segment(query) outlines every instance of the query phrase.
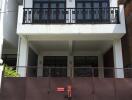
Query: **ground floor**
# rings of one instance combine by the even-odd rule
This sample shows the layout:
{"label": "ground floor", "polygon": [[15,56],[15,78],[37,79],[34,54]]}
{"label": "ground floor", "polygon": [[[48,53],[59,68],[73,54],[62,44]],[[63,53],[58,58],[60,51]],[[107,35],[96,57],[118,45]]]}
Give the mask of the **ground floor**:
{"label": "ground floor", "polygon": [[[26,76],[28,73],[28,76],[48,76],[50,72],[51,77],[52,76],[57,76],[61,77],[66,76],[72,77],[81,76],[85,76],[108,77],[112,77],[123,78],[124,76],[123,61],[121,40],[119,39],[111,40],[107,39],[101,40],[94,40],[96,39],[90,40],[86,38],[80,39],[81,38],[71,39],[64,39],[57,37],[58,39],[52,37],[48,37],[44,39],[43,40],[40,36],[40,40],[36,35],[36,38],[32,38],[20,37],[19,39],[17,59],[18,72],[19,72],[21,76]],[[24,66],[28,68],[28,71],[26,68],[22,68],[20,67]]]}
{"label": "ground floor", "polygon": [[24,77],[27,76],[36,77],[36,76],[40,77],[44,76],[45,77],[51,75],[49,76],[60,77],[86,77],[84,76],[91,77],[91,76],[98,77],[111,77],[122,78],[127,76],[131,76],[132,70],[127,67],[123,67],[123,63],[122,48],[121,39],[116,37],[116,38],[111,37],[107,35],[103,37],[103,35],[98,37],[94,36],[80,35],[48,35],[42,36],[36,35],[38,36],[19,36],[18,47],[17,49],[11,46],[5,41],[3,42],[2,57],[4,63],[9,65],[10,66],[17,66],[17,70],[20,75]]}
{"label": "ground floor", "polygon": [[[17,58],[16,68],[20,76],[16,78],[2,77],[2,83],[0,97],[1,100],[42,100],[46,97],[46,100],[104,100],[131,100],[132,96],[131,89],[132,91],[132,84],[131,86],[132,78],[124,78],[132,73],[131,69],[125,69],[123,65],[122,48],[120,39],[116,40],[58,40],[29,40],[24,37],[20,37],[18,45],[18,53],[15,55],[7,55],[5,50],[2,58],[7,58],[5,62],[12,63],[11,58]],[[72,86],[71,95],[72,96],[68,96],[68,86]],[[56,91],[60,88],[65,90],[62,92]],[[116,79],[120,77],[122,79]]]}

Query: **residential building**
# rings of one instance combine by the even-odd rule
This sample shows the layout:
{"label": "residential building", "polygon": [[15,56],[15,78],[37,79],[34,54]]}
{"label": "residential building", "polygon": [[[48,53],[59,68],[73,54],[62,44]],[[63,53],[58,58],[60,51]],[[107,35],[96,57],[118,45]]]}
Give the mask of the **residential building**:
{"label": "residential building", "polygon": [[[66,67],[67,71],[67,75],[73,74],[70,70],[75,67],[85,66],[96,67],[104,67],[123,68],[122,48],[121,44],[121,40],[122,36],[126,33],[125,23],[124,10],[124,5],[118,5],[117,0],[110,0],[112,1],[106,0],[66,0],[24,0],[22,5],[19,5],[18,12],[17,33],[19,36],[19,45],[17,66],[31,66],[29,65],[38,66],[59,66],[61,65]],[[124,77],[123,71],[115,72],[116,77]],[[36,72],[38,76],[43,76],[43,69],[41,69]],[[113,56],[108,57],[107,55],[113,46]],[[26,71],[20,69],[20,74],[25,77]],[[97,76],[102,75],[100,76],[105,76],[103,71],[99,71]],[[59,64],[59,59],[64,59],[60,62],[64,62]],[[52,62],[52,59],[54,59],[52,64],[48,62]],[[31,52],[32,52],[32,56],[29,56]],[[63,58],[59,58],[60,55]],[[38,62],[34,62],[38,59]],[[29,60],[32,59],[33,61]],[[113,60],[113,65],[112,63]]]}
{"label": "residential building", "polygon": [[[131,63],[130,52],[131,51],[130,44],[126,41],[130,41],[131,35],[131,29],[126,29],[126,24],[131,26],[130,21],[128,16],[130,16],[130,10],[127,9],[128,5],[126,5],[124,10],[124,1],[112,0],[2,0],[1,4],[0,23],[0,33],[3,35],[0,35],[0,53],[2,58],[4,62],[10,66],[19,73],[20,77],[18,78],[7,78],[3,77],[2,80],[3,84],[1,90],[0,99],[5,100],[41,100],[45,99],[52,100],[63,100],[67,98],[69,100],[73,99],[74,100],[131,100],[132,94],[131,95],[132,84],[131,86],[132,69],[129,69],[129,64]],[[59,95],[58,91],[62,91]],[[72,99],[68,94],[72,95]],[[69,90],[68,87],[73,88]],[[125,15],[126,17],[126,23],[125,22]],[[66,94],[68,90],[70,92]]]}
{"label": "residential building", "polygon": [[[50,65],[46,65],[47,62],[51,62],[50,59],[59,59],[59,55],[65,60],[61,62],[63,62],[65,66],[85,66],[106,67],[104,66],[119,68],[123,68],[123,63],[121,41],[122,36],[126,33],[125,26],[124,9],[124,5],[118,5],[118,2],[115,0],[108,1],[110,0],[101,1],[103,0],[96,1],[90,0],[66,0],[68,1],[62,0],[22,0],[4,1],[2,0],[1,13],[1,31],[2,35],[1,40],[4,41],[1,45],[3,44],[3,56],[4,62],[10,64],[15,65],[17,57],[17,66],[48,66]],[[39,77],[43,75],[42,69],[36,72]],[[25,71],[19,71],[25,77]],[[113,54],[108,57],[107,56],[112,50]],[[17,45],[17,34],[19,36],[19,40]],[[104,71],[98,73],[104,76]],[[77,64],[77,58],[80,62],[80,64]],[[71,68],[66,67],[66,69],[70,71]],[[49,59],[46,63],[44,60]],[[49,66],[56,66],[54,64]],[[18,16],[17,15],[17,8],[18,10]],[[17,50],[17,46],[18,44],[18,53]],[[19,18],[17,22],[17,16]],[[119,48],[120,52],[117,52]],[[16,28],[16,23],[18,24]],[[90,59],[95,59],[91,61]],[[9,62],[14,62],[13,64]],[[111,59],[111,62],[108,60]],[[89,61],[85,60],[88,59]],[[94,63],[94,65],[91,64]]]}

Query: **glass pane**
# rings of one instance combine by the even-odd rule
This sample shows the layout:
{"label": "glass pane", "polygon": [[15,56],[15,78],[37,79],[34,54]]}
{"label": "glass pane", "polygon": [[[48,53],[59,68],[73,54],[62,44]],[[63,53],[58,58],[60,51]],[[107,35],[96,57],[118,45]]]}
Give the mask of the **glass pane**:
{"label": "glass pane", "polygon": [[75,56],[74,59],[74,73],[75,77],[85,77],[98,76],[98,67],[97,69],[98,65],[98,57],[94,56]]}
{"label": "glass pane", "polygon": [[34,15],[34,20],[39,20],[40,14],[40,9],[36,9],[36,8],[40,8],[40,3],[35,3],[34,6],[35,9],[33,9],[33,14],[34,12],[33,17]]}
{"label": "glass pane", "polygon": [[48,3],[44,3],[40,4],[43,5],[41,7],[45,9],[41,9],[41,14],[42,20],[47,20],[48,18]]}
{"label": "glass pane", "polygon": [[49,76],[56,77],[66,77],[67,75],[67,57],[65,56],[46,56],[45,58],[44,56],[44,61],[42,62],[44,62],[43,66],[44,64],[43,72],[43,76],[47,77],[47,76],[51,75]]}
{"label": "glass pane", "polygon": [[97,2],[93,3],[94,13],[94,17],[93,15],[94,19],[94,20],[98,20],[99,18],[99,13],[100,11],[99,7],[99,3],[98,2],[96,3]]}
{"label": "glass pane", "polygon": [[86,7],[85,12],[85,19],[88,20],[92,19],[92,16],[91,11],[92,13],[91,7],[91,3],[85,3],[85,9]]}
{"label": "glass pane", "polygon": [[41,8],[40,3],[34,3],[34,8]]}
{"label": "glass pane", "polygon": [[108,21],[109,20],[109,16],[110,10],[108,7],[108,3],[107,2],[103,2],[102,5],[102,18],[104,21]]}
{"label": "glass pane", "polygon": [[59,5],[59,9],[60,7],[58,14],[59,12],[59,16],[58,16],[60,20],[61,18],[61,20],[65,19],[65,4],[64,3],[60,3]]}
{"label": "glass pane", "polygon": [[50,6],[52,9],[50,9],[50,18],[51,20],[55,20],[57,17],[57,8],[56,10],[57,6],[56,3],[51,3]]}
{"label": "glass pane", "polygon": [[76,8],[77,12],[77,19],[79,20],[83,19],[83,8],[82,10],[83,6],[83,3],[77,3],[77,8],[76,6],[77,10]]}

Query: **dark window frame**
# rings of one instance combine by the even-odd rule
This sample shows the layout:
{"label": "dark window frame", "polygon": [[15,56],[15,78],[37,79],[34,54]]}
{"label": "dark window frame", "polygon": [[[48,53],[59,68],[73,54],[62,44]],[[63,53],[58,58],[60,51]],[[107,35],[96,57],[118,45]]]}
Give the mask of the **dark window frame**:
{"label": "dark window frame", "polygon": [[[51,77],[67,77],[67,67],[68,63],[67,65],[68,57],[66,56],[44,56],[43,59],[43,76],[46,77],[50,76]],[[45,62],[46,59],[50,61],[50,62],[45,63],[46,61]],[[63,66],[63,62],[60,61],[63,59],[65,64]],[[56,61],[60,63],[58,65],[56,62]]]}
{"label": "dark window frame", "polygon": [[[94,6],[94,3],[99,3],[99,8],[102,8],[103,7],[103,3],[107,3],[108,6],[108,9],[110,7],[110,1],[109,0],[100,0],[98,1],[98,0],[93,1],[93,0],[83,1],[82,0],[75,0],[75,8],[77,10],[78,7],[77,6],[78,3],[82,3],[83,4],[83,7],[84,9],[83,10],[85,12],[85,7],[84,6],[86,3],[90,3],[91,4],[91,8],[93,8],[93,9],[90,9],[91,12],[91,19],[88,20],[88,19],[87,20],[85,19],[85,13],[83,14],[83,19],[80,20],[78,19],[78,15],[76,14],[76,21],[77,21],[77,23],[83,23],[84,22],[85,23],[85,22],[88,22],[90,23],[93,22],[96,23],[96,22],[102,21],[102,19],[103,17],[102,17],[102,12],[101,11],[99,12],[99,19],[94,19],[94,13],[93,12],[94,12],[94,7],[93,6]],[[108,21],[110,18],[108,18]],[[77,11],[76,11],[77,12]],[[109,17],[110,17],[110,16]]]}
{"label": "dark window frame", "polygon": [[[57,8],[59,8],[59,4],[63,3],[64,5],[64,12],[66,12],[66,0],[64,1],[54,1],[51,0],[47,1],[33,1],[33,9],[35,9],[35,7],[34,7],[36,3],[40,4],[40,6],[39,13],[40,11],[39,17],[39,21],[38,19],[39,23],[43,23],[43,21],[46,23],[52,22],[53,23],[59,23],[57,22],[61,23],[65,23],[66,21],[66,14],[64,14],[64,19],[59,19],[58,15],[57,14],[56,12],[56,18],[51,20],[52,19],[50,19],[52,15],[51,16],[50,11],[53,10],[49,8],[51,8],[51,4],[56,4]],[[42,5],[45,3],[49,4],[48,5],[48,8],[43,8],[48,10],[48,17],[47,18],[49,19],[43,20],[42,19],[43,14],[41,14],[43,7],[42,9]],[[33,23],[37,23],[36,22],[34,19],[34,15],[33,17],[34,13],[34,10],[32,15],[33,21]],[[58,13],[60,9],[56,9],[56,10]]]}

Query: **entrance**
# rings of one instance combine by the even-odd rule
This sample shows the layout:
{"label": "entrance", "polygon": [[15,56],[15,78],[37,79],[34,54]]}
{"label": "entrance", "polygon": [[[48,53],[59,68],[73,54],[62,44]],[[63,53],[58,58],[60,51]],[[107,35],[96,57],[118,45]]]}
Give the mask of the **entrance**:
{"label": "entrance", "polygon": [[43,59],[43,63],[44,61],[43,66],[44,66],[43,71],[43,76],[46,77],[50,75],[52,77],[67,77],[67,56],[45,56]]}
{"label": "entrance", "polygon": [[[92,76],[97,77],[98,75],[98,57],[96,56],[74,56],[73,64],[74,63],[73,69],[70,68],[70,75],[74,75],[70,77],[94,77]],[[68,63],[67,60],[68,62],[67,58],[68,60],[67,56],[44,56],[43,59],[43,63],[44,61],[43,66],[44,66],[43,69],[43,76],[46,77],[50,76],[53,77],[67,77],[67,68],[69,71],[67,64]]]}
{"label": "entrance", "polygon": [[77,77],[90,77],[94,76],[97,77],[98,75],[98,67],[97,69],[98,65],[98,57],[96,56],[75,56],[74,59],[74,76]]}

